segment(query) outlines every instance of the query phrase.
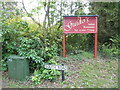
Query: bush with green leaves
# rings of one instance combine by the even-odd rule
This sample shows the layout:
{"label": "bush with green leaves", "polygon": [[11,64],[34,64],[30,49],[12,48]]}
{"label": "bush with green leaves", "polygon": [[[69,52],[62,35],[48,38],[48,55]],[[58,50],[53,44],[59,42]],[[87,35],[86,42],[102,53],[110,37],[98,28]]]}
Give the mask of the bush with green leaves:
{"label": "bush with green leaves", "polygon": [[[57,79],[57,77],[61,74],[60,71],[51,69],[46,69],[43,67],[39,69],[37,69],[34,71],[34,75],[32,77],[32,81],[36,84],[37,84],[41,83],[42,79],[50,80],[51,81]],[[51,64],[58,65],[55,60],[52,59],[48,61],[47,60],[46,64]]]}
{"label": "bush with green leaves", "polygon": [[1,63],[0,67],[0,71],[4,71],[7,70],[7,63],[2,59],[0,62]]}
{"label": "bush with green leaves", "polygon": [[119,56],[120,54],[120,48],[119,50],[120,45],[119,44],[120,40],[120,36],[117,34],[118,35],[114,36],[111,38],[109,39],[113,42],[112,43],[113,54]]}
{"label": "bush with green leaves", "polygon": [[112,44],[106,44],[108,45],[103,44],[102,47],[102,55],[105,57],[109,58],[114,57],[118,57],[120,55],[119,51],[120,52],[119,48],[118,50],[119,44],[118,44],[120,41],[120,36],[117,35],[109,39],[112,41]]}
{"label": "bush with green leaves", "polygon": [[94,45],[93,47],[94,40],[93,35],[94,34],[67,34],[66,37],[67,37],[66,40],[67,44],[66,45],[68,53],[69,52],[73,52],[77,50],[81,50],[88,51],[93,50]]}
{"label": "bush with green leaves", "polygon": [[[38,69],[42,67],[45,63],[46,62],[53,58],[53,57],[58,55],[58,53],[60,53],[61,46],[60,44],[62,40],[60,35],[61,33],[61,31],[57,31],[56,29],[53,29],[53,31],[49,31],[47,36],[45,39],[43,32],[42,34],[42,29],[40,33],[40,28],[36,27],[35,29],[34,24],[32,25],[25,21],[19,18],[16,18],[15,16],[15,18],[7,20],[3,23],[3,34],[2,36],[4,40],[3,43],[3,60],[6,62],[7,57],[13,54],[26,57],[30,62],[30,71],[34,72],[35,69]],[[59,33],[59,37],[58,35]]]}

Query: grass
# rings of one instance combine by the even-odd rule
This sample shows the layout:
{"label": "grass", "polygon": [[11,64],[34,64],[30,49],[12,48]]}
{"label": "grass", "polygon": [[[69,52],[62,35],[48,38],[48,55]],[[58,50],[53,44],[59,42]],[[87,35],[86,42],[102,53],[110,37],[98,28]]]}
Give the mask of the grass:
{"label": "grass", "polygon": [[[116,88],[118,84],[117,85],[118,81],[117,83],[117,78],[116,74],[117,76],[117,69],[112,69],[116,67],[111,67],[111,64],[115,63],[113,62],[115,61],[110,61],[109,63],[104,61],[102,62],[95,60],[94,60],[91,62],[80,65],[82,68],[81,72],[80,70],[79,72],[79,76],[80,74],[82,78],[84,78],[82,82],[83,84],[82,86],[90,88],[91,87],[107,87]],[[116,78],[115,77],[116,75]]]}
{"label": "grass", "polygon": [[[64,61],[72,61],[70,60],[74,61],[73,60],[77,61],[75,60],[81,61],[89,59],[92,59],[93,57],[93,53],[89,52],[80,51],[75,54],[75,55],[72,53],[68,55],[67,56],[66,58],[60,57],[59,58]],[[59,60],[58,61],[59,63]]]}
{"label": "grass", "polygon": [[69,57],[65,58],[60,57],[56,60],[60,63],[63,63],[70,68],[69,69],[68,71],[65,71],[65,81],[61,82],[61,77],[57,80],[53,82],[47,81],[49,80],[44,80],[41,84],[37,85],[36,85],[32,82],[30,80],[26,81],[16,81],[8,78],[7,74],[3,73],[3,83],[6,84],[2,86],[4,87],[11,88],[35,88],[33,87],[40,88],[118,88],[118,60],[114,59],[113,60],[109,59],[105,59],[98,57],[98,59],[92,59],[93,55],[90,53],[83,52],[76,55],[70,55]]}
{"label": "grass", "polygon": [[[68,77],[71,76],[71,77],[73,76],[74,77],[73,81],[75,81],[73,85],[75,87],[79,87],[90,88],[94,87],[95,88],[117,88],[118,86],[118,77],[117,79],[118,75],[117,77],[118,71],[118,67],[117,62],[116,60],[112,60],[108,62],[108,61],[103,60],[99,59],[100,60],[96,59],[98,60],[91,59],[93,60],[89,59],[91,60],[85,61],[86,62],[79,64],[81,65],[77,65],[81,68],[75,71],[71,71],[71,75],[70,73]],[[76,73],[76,77],[75,75],[74,73]],[[69,79],[68,82],[70,81]]]}

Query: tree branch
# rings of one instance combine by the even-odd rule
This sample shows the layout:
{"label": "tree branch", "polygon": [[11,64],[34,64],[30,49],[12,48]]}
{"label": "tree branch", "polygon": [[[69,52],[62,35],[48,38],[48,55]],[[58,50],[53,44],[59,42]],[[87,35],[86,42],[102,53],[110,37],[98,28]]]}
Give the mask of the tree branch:
{"label": "tree branch", "polygon": [[29,13],[28,12],[25,7],[23,0],[22,1],[23,8],[28,15],[39,27],[42,25],[36,21],[32,16],[29,16],[31,14]]}
{"label": "tree branch", "polygon": [[47,8],[47,12],[48,22],[48,26],[50,29],[50,19],[49,15],[50,7],[50,2],[49,0]]}
{"label": "tree branch", "polygon": [[46,13],[46,8],[45,10],[46,6],[46,2],[44,2],[44,4],[45,16],[43,23],[44,30],[46,31],[46,18],[47,14]]}

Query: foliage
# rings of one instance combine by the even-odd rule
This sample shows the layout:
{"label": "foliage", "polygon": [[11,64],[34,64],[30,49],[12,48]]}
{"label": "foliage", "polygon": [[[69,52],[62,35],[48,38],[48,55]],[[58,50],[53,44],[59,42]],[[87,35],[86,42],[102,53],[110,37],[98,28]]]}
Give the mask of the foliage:
{"label": "foliage", "polygon": [[42,66],[44,63],[45,62],[58,55],[58,52],[60,52],[60,49],[61,45],[59,43],[61,42],[61,38],[58,36],[56,35],[60,34],[59,35],[61,34],[60,31],[55,31],[55,29],[49,33],[51,34],[47,36],[44,44],[44,37],[42,37],[42,33],[40,34],[38,34],[38,30],[40,30],[36,28],[34,31],[34,34],[33,32],[32,25],[30,28],[28,23],[24,21],[19,18],[13,18],[15,19],[11,19],[5,22],[3,28],[3,36],[4,40],[3,49],[3,56],[4,58],[8,56],[6,55],[14,54],[18,55],[23,56],[30,60],[30,67],[33,70]]}
{"label": "foliage", "polygon": [[[119,7],[119,2],[91,2],[90,4],[91,8],[90,6],[90,12],[89,14],[97,15],[95,14],[99,15],[98,20],[98,35],[99,41],[101,45],[105,43],[110,44],[111,42],[110,38],[112,38],[112,37],[117,35],[119,31],[119,26],[118,22],[119,18],[118,15],[119,17],[118,12],[119,8],[118,5]],[[106,24],[103,24],[104,23]]]}
{"label": "foliage", "polygon": [[8,63],[6,61],[7,57],[11,54],[18,54],[17,49],[19,46],[20,43],[19,40],[20,42],[19,38],[24,36],[23,30],[24,31],[28,29],[29,28],[25,27],[27,28],[23,27],[27,25],[27,23],[21,20],[20,17],[14,17],[16,18],[8,19],[2,22],[2,39],[3,43],[2,47],[3,49],[2,50],[2,54],[4,62],[4,63]]}
{"label": "foliage", "polygon": [[[119,26],[118,21],[119,23],[119,17],[118,13],[119,9],[119,5],[120,3],[118,2],[92,2],[88,5],[90,5],[90,9],[89,7],[90,12],[89,14],[97,15],[95,14],[99,15],[98,20],[98,35],[99,47],[98,47],[100,52],[104,55],[103,56],[109,57],[109,55],[112,56],[114,56],[115,52],[117,56],[118,48],[118,41],[119,37],[118,39]],[[113,38],[115,41],[112,40]],[[116,41],[117,39],[117,42],[115,42]],[[104,23],[106,24],[103,24]]]}
{"label": "foliage", "polygon": [[[40,83],[42,79],[54,80],[55,79],[60,75],[60,72],[55,70],[48,70],[44,68],[44,65],[48,63],[51,64],[57,64],[52,58],[61,54],[62,46],[62,31],[63,33],[62,24],[62,15],[70,15],[68,14],[75,15],[81,15],[85,14],[83,10],[84,5],[81,4],[83,3],[77,2],[73,2],[69,3],[65,2],[39,2],[38,6],[29,13],[28,12],[28,16],[35,22],[31,24],[31,21],[27,22],[26,21],[21,19],[21,15],[22,11],[20,11],[16,8],[16,4],[12,3],[13,4],[6,3],[8,4],[2,3],[2,10],[3,15],[0,17],[2,21],[1,23],[3,32],[0,32],[0,36],[2,36],[2,38],[0,38],[1,41],[3,41],[3,60],[0,62],[3,63],[2,68],[4,70],[8,69],[7,68],[6,58],[10,55],[13,54],[26,57],[30,62],[30,71],[35,73],[34,74],[32,78],[32,79],[36,84]],[[90,14],[96,14],[100,15],[99,22],[99,41],[100,45],[104,45],[100,47],[100,50],[102,50],[104,56],[108,56],[119,55],[118,50],[118,46],[117,45],[119,41],[119,36],[115,35],[118,33],[118,22],[117,24],[118,19],[117,15],[118,10],[117,8],[118,4],[116,3],[93,3],[89,5],[91,5],[91,9],[92,9]],[[76,55],[71,58],[74,59],[78,59],[76,60],[83,59],[87,59],[92,57],[92,55],[88,53],[79,51],[81,49],[86,51],[91,50],[93,50],[93,35],[85,34],[67,34],[67,48],[68,52],[75,54],[78,54],[78,56]],[[38,14],[40,14],[42,8],[46,9],[45,10],[45,17],[43,22],[36,22],[36,20],[31,16]],[[106,24],[103,24],[103,20],[104,22]]]}
{"label": "foliage", "polygon": [[[92,37],[90,37],[90,34],[69,34],[67,35],[67,44],[66,45],[67,45],[66,47],[67,47],[68,52],[74,52],[78,50],[90,51],[93,48],[93,41],[95,40]],[[91,48],[89,48],[90,46]],[[90,38],[89,38],[90,37]],[[92,45],[92,46],[91,46]]]}
{"label": "foliage", "polygon": [[113,49],[111,49],[110,50],[109,45],[104,45],[103,43],[102,48],[103,48],[102,53],[103,57],[108,57],[106,58],[111,57],[113,56]]}
{"label": "foliage", "polygon": [[[0,32],[0,42],[3,42],[2,34],[3,34],[1,30]],[[1,26],[0,25],[0,27],[1,27]]]}
{"label": "foliage", "polygon": [[7,19],[13,18],[15,16],[21,16],[22,15],[22,11],[19,7],[19,10],[17,6],[19,4],[16,2],[8,2],[0,1],[1,7],[1,16],[0,17],[2,21],[6,20]]}
{"label": "foliage", "polygon": [[42,80],[43,79],[53,80],[56,79],[59,74],[60,76],[60,72],[56,70],[43,70],[41,76]]}
{"label": "foliage", "polygon": [[[56,70],[48,70],[44,68],[43,67],[45,63],[51,63],[56,64],[56,62],[52,60],[49,59],[51,59],[55,56],[57,56],[60,51],[60,47],[59,49],[57,48],[62,46],[60,45],[61,41],[61,37],[58,36],[56,36],[61,34],[61,31],[56,31],[54,28],[53,31],[49,32],[50,33],[46,38],[44,44],[44,37],[42,37],[42,33],[40,34],[38,34],[38,30],[34,28],[34,31],[31,30],[33,30],[32,25],[30,28],[28,23],[24,21],[19,18],[14,18],[9,20],[4,23],[3,32],[4,33],[3,36],[4,40],[3,51],[4,62],[3,60],[4,63],[6,59],[9,55],[14,54],[18,55],[23,56],[30,60],[30,64],[29,64],[31,73],[32,72],[34,72],[34,76],[32,77],[32,81],[33,81],[37,84],[41,82],[42,78],[43,79],[55,80],[60,74],[60,72]],[[1,67],[5,68],[4,70],[6,70],[6,67],[7,66],[3,66]],[[2,65],[6,65],[6,63],[5,64]],[[42,69],[39,69],[40,68]]]}
{"label": "foliage", "polygon": [[120,55],[119,51],[120,52],[119,48],[118,50],[119,44],[118,44],[120,41],[120,36],[117,35],[109,39],[114,43],[110,44],[106,45],[108,44],[105,45],[104,43],[102,46],[102,54],[103,56],[108,58],[109,56],[109,58],[114,57],[118,57]]}
{"label": "foliage", "polygon": [[[37,84],[41,83],[42,79],[44,79],[51,80],[51,81],[56,79],[60,74],[61,73],[57,70],[54,70],[50,69],[50,70],[43,68],[39,68],[41,69],[36,69],[34,72],[34,76],[32,76],[32,81],[36,84]],[[52,59],[48,61],[47,60],[46,64],[52,64],[57,65],[57,63]]]}
{"label": "foliage", "polygon": [[7,69],[7,63],[2,59],[0,62],[1,66],[0,64],[0,71],[6,71]]}
{"label": "foliage", "polygon": [[[48,39],[47,37],[51,36],[50,37],[52,38],[48,40],[51,40],[52,39],[56,41],[58,38],[55,37],[60,37],[59,41],[60,40],[62,40],[61,38],[62,32],[61,34],[62,31],[62,23],[63,25],[62,18],[63,20],[62,16],[65,15],[83,15],[85,14],[83,10],[85,6],[85,5],[80,2],[59,2],[55,1],[57,2],[38,2],[38,5],[31,10],[31,12],[29,12],[31,15],[32,18],[35,13],[36,15],[37,13],[38,17],[43,14],[44,16],[43,12],[40,11],[44,8],[44,11],[45,15],[43,20],[41,24],[41,22],[37,22],[39,23],[44,26],[43,27],[41,30],[45,30],[44,31],[43,37]],[[69,35],[68,38],[70,40],[66,40],[68,41],[67,48],[68,51],[73,51],[77,49],[83,49],[83,50],[87,48],[88,46],[88,42],[87,44],[86,37],[89,35],[76,35],[72,34],[74,35]],[[60,47],[61,42],[56,44],[60,46],[59,47],[61,50],[61,45]],[[81,42],[79,42],[78,38],[80,38]],[[56,34],[57,33],[56,32],[61,33],[60,34]],[[54,35],[53,34],[55,34],[57,35],[52,36]],[[88,41],[89,36],[87,39]],[[37,18],[39,19],[38,21],[41,19]],[[54,30],[56,31],[55,33]],[[75,43],[73,42],[76,41]],[[44,42],[46,42],[45,40]],[[58,40],[57,42],[59,42]],[[74,44],[76,45],[73,45]],[[60,51],[59,52],[60,54]]]}
{"label": "foliage", "polygon": [[[4,46],[3,51],[7,52],[11,54],[17,54],[16,50],[14,50],[18,47],[19,43],[18,44],[19,40],[18,39],[23,36],[24,36],[24,32],[22,32],[26,30],[29,28],[25,26],[27,26],[27,23],[18,19],[15,18],[15,21],[14,19],[10,19],[10,20],[5,22],[2,29],[3,29],[3,37],[4,41],[3,48]],[[7,49],[9,50],[6,50]]]}

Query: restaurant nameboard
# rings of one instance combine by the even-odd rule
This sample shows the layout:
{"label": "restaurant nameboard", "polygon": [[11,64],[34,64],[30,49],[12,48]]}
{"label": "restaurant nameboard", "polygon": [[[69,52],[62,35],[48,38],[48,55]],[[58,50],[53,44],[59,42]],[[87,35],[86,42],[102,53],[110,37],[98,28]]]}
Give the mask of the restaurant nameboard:
{"label": "restaurant nameboard", "polygon": [[67,17],[63,17],[64,19],[63,23],[64,21],[64,33],[97,33],[97,16],[91,17],[93,16],[79,16],[81,17],[75,16],[71,16]]}
{"label": "restaurant nameboard", "polygon": [[63,30],[64,28],[63,35],[63,42],[62,40],[63,48],[63,57],[66,57],[66,34],[68,33],[72,33],[70,34],[75,33],[94,33],[94,58],[98,57],[97,56],[97,46],[98,38],[97,40],[98,34],[98,23],[97,25],[98,21],[98,15],[75,15],[73,16],[63,16]]}

